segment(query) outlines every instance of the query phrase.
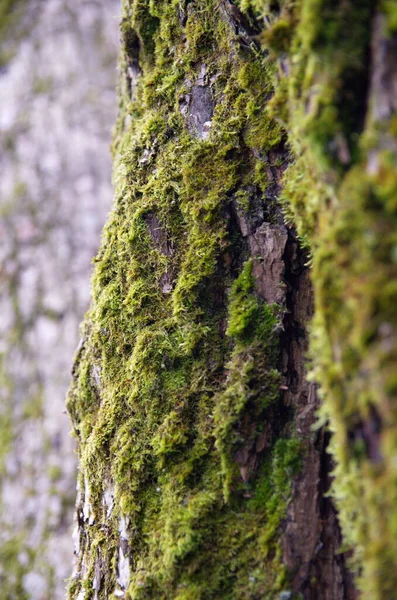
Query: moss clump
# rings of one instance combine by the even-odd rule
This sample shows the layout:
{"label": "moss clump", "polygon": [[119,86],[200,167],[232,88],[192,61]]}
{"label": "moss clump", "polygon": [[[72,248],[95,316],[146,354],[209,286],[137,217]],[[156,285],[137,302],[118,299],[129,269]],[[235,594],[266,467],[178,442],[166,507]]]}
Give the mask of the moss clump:
{"label": "moss clump", "polygon": [[[93,283],[93,303],[85,324],[84,343],[77,360],[68,406],[80,444],[81,486],[90,507],[89,523],[80,556],[86,574],[70,583],[69,596],[75,598],[83,588],[90,599],[98,555],[105,566],[99,597],[109,597],[116,588],[120,518],[128,519],[131,576],[128,596],[132,599],[157,598],[189,599],[274,597],[286,578],[276,534],[288,502],[292,477],[298,467],[299,445],[291,438],[287,417],[274,427],[270,412],[280,405],[278,332],[283,307],[270,305],[256,295],[247,246],[235,238],[230,221],[231,201],[253,181],[257,182],[270,220],[278,220],[273,200],[266,201],[266,155],[281,146],[281,127],[265,114],[272,71],[262,55],[244,47],[216,1],[204,0],[190,4],[183,11],[176,2],[124,2],[123,39],[140,41],[139,67],[142,71],[133,100],[121,80],[120,113],[114,145],[116,198],[96,261]],[[189,101],[191,113],[193,90],[198,87],[210,88],[213,107],[209,135],[203,139],[190,124],[183,104]],[[235,457],[246,446],[252,447],[258,464],[238,468]],[[109,485],[114,486],[114,506],[109,516],[103,501]],[[121,58],[122,77],[128,77],[126,48]],[[262,442],[267,417],[270,425],[268,440]],[[255,451],[255,442],[262,436],[261,450]]]}
{"label": "moss clump", "polygon": [[293,28],[291,20],[283,19],[278,19],[270,29],[264,32],[263,37],[263,44],[278,54],[288,52],[292,39],[293,33]]}
{"label": "moss clump", "polygon": [[[268,408],[279,399],[280,375],[277,366],[279,350],[277,328],[281,315],[280,306],[267,304],[259,301],[253,293],[252,260],[245,264],[240,275],[233,284],[230,296],[228,328],[226,333],[235,343],[228,366],[228,376],[225,388],[217,397],[214,415],[216,446],[220,453],[224,484],[225,499],[229,498],[230,490],[238,479],[247,475],[248,464],[238,467],[235,458],[241,448],[254,445],[266,425],[266,413]],[[246,415],[244,425],[241,421],[242,415]],[[257,381],[260,373],[260,383]]]}
{"label": "moss clump", "polygon": [[395,35],[397,31],[397,13],[394,4],[392,0],[384,0],[380,4],[380,9],[386,17],[386,31],[389,36]]}
{"label": "moss clump", "polygon": [[3,31],[6,29],[13,17],[13,12],[17,6],[20,0],[0,0],[0,35],[2,35]]}

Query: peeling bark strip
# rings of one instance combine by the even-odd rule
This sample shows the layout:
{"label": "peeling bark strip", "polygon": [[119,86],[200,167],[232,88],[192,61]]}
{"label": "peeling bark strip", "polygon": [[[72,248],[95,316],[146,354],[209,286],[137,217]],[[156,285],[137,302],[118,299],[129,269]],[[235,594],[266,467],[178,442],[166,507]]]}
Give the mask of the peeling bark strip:
{"label": "peeling bark strip", "polygon": [[[212,0],[158,2],[123,0],[120,110],[114,145],[116,197],[97,260],[93,284],[93,300],[67,403],[79,441],[80,475],[77,520],[76,569],[69,588],[70,599],[106,598],[194,600],[293,599],[350,600],[358,597],[341,548],[354,549],[364,598],[391,598],[394,581],[391,531],[382,526],[379,509],[391,506],[391,485],[385,502],[371,496],[373,482],[380,486],[392,453],[385,445],[383,428],[392,428],[392,408],[375,393],[376,369],[390,372],[385,350],[394,348],[393,311],[386,292],[365,301],[366,281],[381,263],[380,282],[389,272],[390,248],[382,246],[382,258],[370,241],[389,231],[378,205],[394,186],[394,170],[389,185],[352,180],[355,169],[364,170],[357,142],[366,121],[369,75],[367,66],[373,10],[368,2],[276,2],[235,2]],[[326,395],[322,411],[335,433],[331,443],[336,461],[328,455],[330,433],[313,427],[320,404],[315,383],[308,382],[306,358],[309,348],[307,328],[315,307],[311,355]],[[389,132],[384,134],[381,151],[376,143],[371,164],[376,173],[387,173],[385,152],[394,151]],[[308,253],[300,247],[291,217],[310,248],[314,265],[313,285],[309,282]],[[334,469],[337,481],[333,484],[344,527],[344,547],[334,505],[328,494]],[[371,95],[389,93],[390,86],[373,74]],[[380,552],[366,546],[362,536],[370,535]],[[379,230],[372,231],[371,215],[378,217]],[[374,514],[379,531],[370,530]]]}

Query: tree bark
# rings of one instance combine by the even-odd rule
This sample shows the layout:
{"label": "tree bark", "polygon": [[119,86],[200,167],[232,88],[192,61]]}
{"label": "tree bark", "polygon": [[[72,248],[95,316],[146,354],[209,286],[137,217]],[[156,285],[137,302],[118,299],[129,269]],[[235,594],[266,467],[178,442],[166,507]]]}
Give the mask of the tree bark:
{"label": "tree bark", "polygon": [[[123,1],[119,116],[114,143],[115,200],[96,262],[92,305],[76,360],[68,405],[79,443],[80,469],[76,517],[76,569],[70,584],[70,598],[258,599],[263,598],[345,599],[366,598],[393,598],[395,583],[393,420],[394,287],[388,283],[395,269],[391,249],[395,216],[395,143],[392,130],[395,75],[392,7],[386,4],[318,1],[284,2],[211,0],[143,2]],[[356,583],[346,565],[350,562],[356,573]]]}

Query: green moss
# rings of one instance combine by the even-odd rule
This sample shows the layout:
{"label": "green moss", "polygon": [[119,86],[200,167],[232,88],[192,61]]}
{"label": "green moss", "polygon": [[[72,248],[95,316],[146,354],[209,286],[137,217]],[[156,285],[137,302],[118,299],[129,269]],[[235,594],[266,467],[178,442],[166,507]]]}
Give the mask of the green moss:
{"label": "green moss", "polygon": [[[124,4],[123,37],[127,42],[138,35],[143,50],[139,60],[142,70],[135,99],[131,101],[121,85],[121,110],[114,143],[116,198],[95,264],[92,305],[85,325],[84,344],[76,361],[75,380],[69,394],[68,406],[79,441],[82,490],[87,483],[94,522],[89,528],[84,581],[70,583],[69,596],[75,598],[83,587],[91,597],[97,549],[108,566],[99,597],[108,597],[115,590],[119,517],[129,517],[131,553],[130,599],[162,598],[195,599],[274,597],[286,578],[276,532],[285,513],[299,449],[290,436],[288,423],[280,423],[259,457],[263,470],[241,475],[234,454],[262,436],[270,410],[280,402],[279,346],[277,338],[283,307],[268,304],[256,295],[250,265],[243,247],[238,276],[227,268],[235,244],[227,216],[233,196],[239,197],[252,181],[266,191],[266,165],[261,155],[278,148],[282,138],[281,127],[263,111],[271,90],[272,71],[259,53],[244,49],[212,0],[189,3],[185,26],[175,2],[132,3],[132,17]],[[180,108],[204,66],[215,102],[209,137],[203,141],[191,133]],[[104,515],[103,494],[110,480],[115,486],[115,505],[111,518]],[[270,219],[276,219],[276,207],[269,201]],[[108,530],[105,536],[102,524],[105,518]]]}
{"label": "green moss", "polygon": [[[255,443],[266,423],[266,409],[279,399],[280,374],[277,369],[278,345],[277,325],[280,317],[280,306],[262,303],[253,292],[252,261],[248,260],[240,275],[233,284],[230,297],[227,335],[235,341],[234,349],[227,367],[228,377],[225,388],[217,397],[214,415],[216,446],[220,453],[224,484],[225,499],[229,499],[231,487],[239,477],[239,471],[235,459],[236,453],[243,447]],[[245,413],[249,413],[250,433],[242,432],[241,419]]]}
{"label": "green moss", "polygon": [[52,482],[56,482],[57,481],[61,478],[62,474],[62,470],[60,466],[58,465],[50,465],[48,472],[49,477]]}
{"label": "green moss", "polygon": [[[284,174],[282,197],[288,221],[296,224],[303,243],[310,248],[316,304],[311,337],[312,374],[322,387],[323,403],[320,413],[321,423],[328,422],[333,435],[331,449],[336,462],[333,490],[341,520],[346,548],[355,549],[353,562],[358,575],[358,582],[364,598],[394,598],[397,583],[395,570],[397,485],[395,473],[395,407],[396,379],[394,375],[396,357],[395,330],[397,297],[395,256],[397,204],[397,159],[395,151],[395,116],[375,124],[367,107],[369,76],[369,45],[375,6],[370,2],[333,2],[326,0],[304,0],[294,3],[285,1],[269,12],[269,2],[241,2],[242,9],[268,13],[269,28],[262,36],[263,44],[282,54],[280,69],[273,69],[275,92],[269,111],[285,126],[294,160]],[[394,30],[395,7],[386,1],[378,5],[386,16],[385,35],[390,37]]]}
{"label": "green moss", "polygon": [[42,389],[38,389],[36,395],[31,397],[25,404],[23,408],[23,419],[40,419],[43,415],[43,393]]}
{"label": "green moss", "polygon": [[276,21],[272,27],[263,33],[263,43],[268,47],[278,54],[279,53],[288,52],[292,40],[293,28],[291,21],[286,19],[281,19]]}
{"label": "green moss", "polygon": [[3,30],[8,26],[10,21],[13,17],[13,12],[18,3],[19,0],[0,0],[0,36]]}
{"label": "green moss", "polygon": [[357,2],[330,2],[323,0],[307,0],[294,4],[284,2],[279,16],[265,36],[272,46],[272,34],[277,38],[278,27],[288,32],[289,46],[285,43],[283,50],[288,52],[294,58],[289,63],[290,74],[288,78],[282,78],[281,83],[276,85],[276,93],[272,102],[274,115],[278,115],[290,133],[290,143],[298,156],[304,154],[311,164],[322,173],[332,168],[334,179],[358,156],[357,133],[363,126],[368,73],[366,68],[370,34],[371,2],[364,0]]}
{"label": "green moss", "polygon": [[[278,332],[283,307],[267,304],[256,295],[245,243],[236,246],[227,214],[233,199],[242,209],[250,206],[249,184],[268,194],[270,170],[285,168],[274,159],[287,134],[292,162],[284,173],[281,197],[287,219],[296,225],[303,243],[310,248],[316,306],[311,337],[313,376],[320,383],[324,400],[319,417],[333,432],[331,448],[336,464],[333,489],[343,529],[345,547],[352,550],[363,598],[392,600],[397,586],[395,567],[397,486],[395,470],[396,318],[396,118],[373,124],[367,111],[369,48],[374,5],[370,0],[309,0],[291,1],[241,0],[238,4],[250,20],[266,16],[266,31],[259,36],[268,54],[243,44],[212,0],[189,3],[143,1],[124,2],[119,119],[114,144],[116,200],[97,259],[93,284],[94,297],[68,403],[80,444],[82,490],[86,481],[95,522],[89,528],[84,582],[72,581],[69,594],[75,598],[82,586],[90,598],[97,551],[109,566],[100,595],[107,598],[115,589],[119,516],[129,517],[132,575],[129,596],[134,599],[271,598],[287,584],[276,536],[288,502],[292,479],[299,469],[301,451],[288,423],[276,420],[280,385]],[[215,107],[207,140],[197,139],[185,120],[182,109],[200,74],[211,84]],[[129,60],[138,60],[142,72],[134,99],[129,98],[126,71]],[[115,483],[115,507],[111,517],[104,515],[103,494],[110,480]],[[381,3],[389,37],[395,30],[395,6],[386,0]],[[267,438],[258,469],[248,458],[258,439]],[[272,200],[266,205],[270,221],[280,218]]]}
{"label": "green moss", "polygon": [[385,14],[387,22],[387,32],[391,35],[395,34],[397,30],[397,13],[395,5],[392,0],[383,0],[380,6],[383,13]]}

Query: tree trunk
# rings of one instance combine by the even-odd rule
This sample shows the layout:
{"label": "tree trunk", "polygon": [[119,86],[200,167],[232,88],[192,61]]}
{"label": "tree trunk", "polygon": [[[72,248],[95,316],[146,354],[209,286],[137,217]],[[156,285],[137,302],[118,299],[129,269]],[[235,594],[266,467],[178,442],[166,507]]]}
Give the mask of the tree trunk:
{"label": "tree trunk", "polygon": [[89,304],[89,282],[92,256],[97,252],[100,234],[111,199],[110,131],[115,117],[115,70],[117,50],[117,0],[99,0],[95,3],[78,0],[0,0],[0,434],[0,600],[63,600],[65,596],[65,579],[70,576],[73,555],[72,528],[76,473],[75,445],[70,435],[70,422],[65,412],[64,398],[70,382],[70,365],[78,339],[78,326]]}
{"label": "tree trunk", "polygon": [[[68,405],[79,443],[80,469],[77,506],[76,569],[70,584],[70,598],[257,599],[261,598],[350,599],[358,598],[392,599],[396,588],[395,481],[392,359],[395,354],[395,301],[393,231],[396,219],[396,151],[394,122],[396,71],[393,61],[395,13],[391,3],[302,0],[298,3],[257,0],[140,1],[123,1],[119,118],[114,143],[115,200],[96,262],[92,303],[77,356]],[[338,517],[330,489],[339,513],[344,539],[342,546]],[[350,562],[357,575],[355,584],[346,564]]]}

